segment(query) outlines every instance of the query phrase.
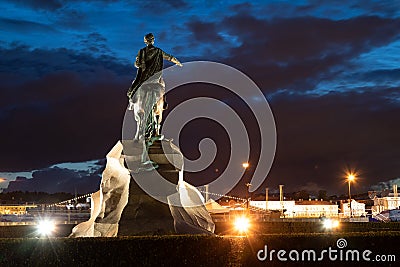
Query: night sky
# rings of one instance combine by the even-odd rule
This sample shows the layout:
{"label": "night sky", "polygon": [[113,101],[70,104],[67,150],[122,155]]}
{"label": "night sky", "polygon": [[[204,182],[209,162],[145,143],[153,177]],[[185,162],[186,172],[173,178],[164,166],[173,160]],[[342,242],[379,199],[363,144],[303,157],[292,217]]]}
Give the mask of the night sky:
{"label": "night sky", "polygon": [[[271,171],[258,191],[263,193],[265,186],[275,190],[279,184],[285,184],[285,192],[305,189],[310,191],[327,190],[329,194],[345,194],[347,190],[345,179],[346,170],[356,170],[359,178],[352,186],[352,192],[359,193],[400,181],[400,2],[379,0],[319,1],[126,1],[2,0],[0,20],[0,178],[0,187],[4,187],[18,176],[35,177],[31,180],[19,179],[21,186],[14,183],[15,188],[24,190],[71,191],[77,187],[83,192],[96,190],[105,155],[121,137],[121,128],[127,104],[126,92],[136,72],[133,62],[138,50],[144,46],[143,35],[152,31],[156,37],[156,45],[175,56],[182,62],[205,60],[227,64],[245,73],[258,85],[269,102],[275,118],[277,134],[277,152]],[[193,85],[168,96],[169,111],[185,99],[208,95],[228,99],[221,90]],[[188,157],[195,156],[199,139],[207,134],[202,125],[208,122],[200,121],[189,126],[182,132],[181,149]],[[200,185],[216,176],[224,166],[225,154],[221,153],[206,171],[199,174],[187,174],[188,181],[195,185]],[[241,194],[255,166],[251,166],[232,194]],[[209,122],[217,138],[221,139],[225,136],[221,129]],[[237,99],[232,104],[238,112],[247,112]],[[250,163],[256,161],[256,151],[250,158]],[[252,146],[258,147],[253,137]]]}

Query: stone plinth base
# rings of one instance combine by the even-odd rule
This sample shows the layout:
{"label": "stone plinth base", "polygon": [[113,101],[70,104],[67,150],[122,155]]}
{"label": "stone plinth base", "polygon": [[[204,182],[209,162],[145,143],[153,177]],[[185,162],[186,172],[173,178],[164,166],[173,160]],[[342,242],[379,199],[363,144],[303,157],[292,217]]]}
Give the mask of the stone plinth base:
{"label": "stone plinth base", "polygon": [[[153,234],[175,234],[174,221],[167,201],[167,197],[178,192],[176,187],[180,177],[179,173],[183,163],[183,157],[178,148],[169,141],[165,140],[158,140],[148,147],[148,159],[156,163],[157,169],[152,169],[143,170],[141,166],[137,163],[138,159],[137,155],[143,146],[133,141],[123,141],[125,159],[127,167],[131,170],[131,177],[129,188],[129,195],[128,202],[123,211],[119,224],[118,236]],[[155,199],[143,190],[136,181],[138,181],[142,187],[152,189],[152,196],[156,195],[162,202]],[[160,186],[163,179],[167,183],[171,183],[167,186]]]}
{"label": "stone plinth base", "polygon": [[213,235],[215,226],[210,215],[205,207],[203,198],[196,188],[183,181],[183,156],[177,147],[170,141],[163,140],[154,142],[147,150],[143,142],[126,141],[118,142],[107,155],[107,163],[102,175],[100,190],[92,194],[91,216],[89,220],[79,224],[73,228],[70,237],[112,237],[117,236],[183,234],[202,234]]}
{"label": "stone plinth base", "polygon": [[174,220],[168,205],[157,200],[144,193],[146,192],[139,193],[140,189],[133,179],[131,181],[130,186],[128,203],[123,210],[119,224],[118,236],[148,235],[175,234],[174,224]]}

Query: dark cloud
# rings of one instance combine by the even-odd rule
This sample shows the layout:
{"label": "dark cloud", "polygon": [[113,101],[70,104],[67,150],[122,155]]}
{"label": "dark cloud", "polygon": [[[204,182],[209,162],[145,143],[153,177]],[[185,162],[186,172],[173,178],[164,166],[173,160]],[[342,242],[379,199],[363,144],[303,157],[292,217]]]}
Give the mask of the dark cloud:
{"label": "dark cloud", "polygon": [[96,32],[93,32],[87,35],[88,36],[83,37],[79,44],[80,45],[84,47],[82,51],[95,55],[102,54],[106,55],[110,55],[112,54],[111,50],[107,45],[107,39],[102,35]]}
{"label": "dark cloud", "polygon": [[400,75],[400,68],[396,68],[398,69],[382,69],[370,71],[363,73],[360,76],[362,77],[354,77],[357,79],[365,81],[374,82],[378,84],[382,84],[391,83],[392,81],[396,81]]}
{"label": "dark cloud", "polygon": [[368,10],[373,10],[378,12],[385,16],[392,17],[398,17],[400,13],[400,2],[396,1],[389,1],[385,2],[383,1],[373,2],[369,2],[364,5],[363,4],[364,1],[360,1],[359,5],[362,9],[363,7],[366,12],[368,12]]}
{"label": "dark cloud", "polygon": [[324,190],[324,188],[323,188],[319,185],[316,183],[308,182],[304,185],[299,187],[298,188],[299,191],[303,190],[313,194],[316,195],[318,195],[318,193],[320,190]]}
{"label": "dark cloud", "polygon": [[355,192],[365,192],[377,181],[397,176],[400,171],[397,163],[400,159],[400,152],[395,148],[400,146],[400,141],[398,137],[400,133],[400,127],[396,121],[397,115],[400,110],[400,105],[392,103],[386,100],[386,93],[384,89],[377,91],[361,93],[331,94],[321,97],[291,97],[287,95],[283,95],[271,103],[277,125],[278,142],[276,158],[270,174],[264,186],[277,186],[280,182],[289,185],[287,188],[294,191],[305,183],[310,182],[323,186],[329,192],[338,192],[345,190],[343,182],[346,168],[357,168],[361,178],[355,188]]}
{"label": "dark cloud", "polygon": [[48,166],[54,163],[70,161],[75,162],[104,157],[107,152],[120,137],[123,116],[127,104],[126,91],[130,84],[132,77],[129,73],[131,67],[117,64],[109,57],[94,58],[82,54],[78,55],[66,49],[52,50],[54,51],[38,50],[31,51],[24,48],[17,48],[10,50],[0,50],[3,60],[1,72],[8,80],[0,85],[0,120],[3,128],[8,130],[0,133],[2,152],[0,156],[2,162],[0,167],[1,171],[26,170],[35,169]]}
{"label": "dark cloud", "polygon": [[[237,62],[241,65],[250,66],[253,71],[249,74],[255,74],[264,88],[296,88],[296,90],[309,89],[313,87],[315,81],[328,78],[332,69],[337,66],[345,66],[349,60],[371,49],[388,43],[396,38],[398,33],[397,29],[400,25],[400,21],[386,20],[375,17],[359,18],[336,22],[324,19],[308,18],[303,18],[283,20],[277,20],[270,23],[266,22],[256,21],[249,17],[226,19],[225,27],[232,25],[232,33],[240,36],[243,43],[240,47],[232,49],[230,62]],[[255,30],[249,32],[240,29],[242,24],[249,25]]]}
{"label": "dark cloud", "polygon": [[71,9],[67,9],[64,11],[59,13],[57,17],[57,23],[56,23],[59,27],[72,28],[76,30],[86,31],[90,31],[90,24],[87,20],[87,14],[88,13],[83,10]]}
{"label": "dark cloud", "polygon": [[[60,9],[69,3],[78,2],[99,3],[104,3],[106,4],[115,2],[119,2],[121,0],[67,0],[5,0],[10,3],[14,4],[31,8],[35,9],[53,11]],[[176,3],[181,2],[182,1],[176,0],[178,1],[170,1]]]}
{"label": "dark cloud", "polygon": [[400,178],[398,177],[396,178],[385,181],[382,181],[372,186],[371,185],[371,189],[378,191],[382,191],[386,189],[391,190],[392,190],[394,184],[395,185],[400,186]]}
{"label": "dark cloud", "polygon": [[[279,184],[285,184],[285,191],[289,192],[298,191],[309,183],[316,185],[325,190],[330,194],[345,193],[346,186],[344,182],[346,169],[355,168],[360,172],[360,178],[353,188],[355,193],[368,191],[371,185],[391,177],[397,177],[400,170],[398,163],[400,159],[400,152],[397,148],[400,144],[400,127],[397,122],[397,118],[400,111],[400,103],[391,102],[387,98],[388,94],[398,91],[400,88],[366,87],[360,92],[332,93],[321,96],[315,96],[286,93],[277,94],[270,103],[276,121],[277,139],[277,150],[275,160],[270,173],[258,192],[263,192],[265,187],[277,188]],[[185,179],[196,186],[202,184],[218,177],[215,169],[224,170],[229,158],[229,139],[223,129],[212,123],[203,120],[188,123],[182,131],[179,140],[181,149],[186,156],[195,159],[199,157],[198,144],[202,138],[212,138],[217,144],[218,152],[215,162],[205,171],[198,173],[185,173]],[[227,97],[223,89],[200,84],[181,87],[173,90],[167,97],[170,107],[165,114],[166,118],[170,111],[182,101],[205,95],[219,99],[228,100],[229,104],[238,114],[246,125],[251,143],[251,156],[249,160],[253,165],[258,161],[259,149],[259,137],[257,133],[258,126],[254,121],[250,112],[240,103],[240,99]],[[244,181],[239,183],[233,193],[245,194]],[[253,169],[250,168],[244,179],[250,179]]]}
{"label": "dark cloud", "polygon": [[147,10],[149,14],[154,12],[158,13],[162,13],[174,11],[177,9],[180,10],[187,8],[189,5],[186,1],[182,0],[154,0],[150,1],[141,1],[137,3],[142,10]]}
{"label": "dark cloud", "polygon": [[216,49],[221,45],[225,47],[227,43],[220,43],[219,32],[223,31],[228,33],[237,40],[238,47],[225,48],[226,55],[210,54],[211,58],[217,58],[225,63],[238,67],[244,71],[267,91],[274,91],[281,88],[292,88],[298,90],[308,90],[314,87],[320,80],[329,79],[338,74],[334,68],[340,66],[340,71],[345,71],[350,60],[377,47],[385,45],[399,38],[400,20],[378,18],[380,17],[360,17],[337,21],[310,17],[264,20],[245,14],[240,13],[234,16],[228,17],[219,22],[214,23],[197,21],[188,23],[188,28],[199,43],[207,41],[208,45],[212,44]]}
{"label": "dark cloud", "polygon": [[[325,2],[313,1],[309,5],[275,4],[263,6],[256,3],[235,5],[227,9],[236,15],[229,15],[221,10],[221,16],[206,16],[182,20],[182,26],[160,25],[158,39],[165,42],[174,34],[175,46],[171,50],[178,56],[188,50],[193,57],[184,60],[202,59],[226,63],[241,70],[252,78],[270,98],[277,125],[278,143],[276,159],[271,172],[263,187],[276,188],[278,184],[285,184],[285,190],[296,191],[306,185],[323,188],[329,192],[341,192],[346,190],[343,180],[344,169],[348,166],[355,166],[361,171],[360,182],[354,185],[355,192],[369,189],[369,185],[397,177],[400,170],[396,164],[400,158],[398,153],[400,128],[396,123],[399,106],[398,69],[369,68],[364,61],[362,66],[355,66],[355,61],[359,56],[399,39],[400,20],[394,16],[397,5],[386,2],[373,2],[353,1],[344,8],[339,5],[325,9]],[[73,16],[58,17],[62,27],[94,28],[75,42],[77,49],[83,48],[86,54],[64,49],[47,50],[35,49],[16,43],[0,51],[1,60],[0,69],[0,122],[2,126],[1,139],[0,171],[20,171],[42,168],[58,162],[86,160],[103,157],[120,137],[122,121],[127,102],[125,94],[134,73],[133,67],[124,65],[110,55],[106,31],[101,31],[85,20],[91,12],[83,10],[69,10]],[[169,16],[181,19],[183,13],[198,16],[208,7],[189,10],[186,1],[142,1],[135,13],[134,27],[141,29],[149,25],[148,19]],[[203,136],[214,135],[224,140],[223,128],[206,128],[203,121],[184,129],[187,139],[180,147],[196,157],[197,147],[192,145]],[[36,27],[38,33],[54,30],[44,24],[3,19],[0,24],[20,33]],[[170,109],[182,100],[200,95],[209,96],[211,92],[201,93],[202,85],[169,97]],[[333,85],[332,93],[320,96],[317,91],[322,81]],[[240,113],[245,109],[234,99],[216,93],[219,97],[232,103]],[[213,166],[212,173],[202,172],[200,179],[214,178],[216,167],[223,171],[223,166]],[[375,16],[365,16],[367,9],[376,9]],[[46,5],[41,1],[31,1],[33,6]],[[257,150],[249,161],[254,162],[257,156]],[[252,137],[254,146],[260,141],[256,137]],[[218,156],[218,160],[223,163],[227,157]],[[54,1],[51,8],[56,9],[59,2]],[[240,183],[237,188],[243,192],[245,187]],[[203,181],[193,176],[192,181]],[[314,96],[306,92],[314,90]],[[349,78],[342,82],[341,77]],[[354,84],[345,84],[349,80]]]}
{"label": "dark cloud", "polygon": [[3,191],[6,192],[21,191],[54,193],[61,192],[76,193],[82,194],[94,192],[98,190],[100,184],[101,176],[95,173],[92,173],[88,171],[75,171],[68,169],[55,167],[51,168],[48,168],[33,172],[33,178],[29,179],[22,177],[17,177],[15,181],[10,181],[8,188]]}
{"label": "dark cloud", "polygon": [[188,5],[189,4],[182,0],[165,0],[160,2],[164,2],[169,5],[173,8],[178,8],[178,9],[182,8],[186,8]]}
{"label": "dark cloud", "polygon": [[256,2],[251,3],[258,6],[251,11],[259,17],[266,16],[274,18],[284,18],[304,16],[309,16],[327,18],[338,20],[367,15],[371,15],[389,18],[395,18],[399,16],[400,12],[400,3],[397,1],[374,1],[352,0],[337,2],[334,4],[328,0],[312,0],[314,1],[296,2],[289,2],[277,1],[262,5],[261,5]]}
{"label": "dark cloud", "polygon": [[248,2],[244,2],[244,3],[235,4],[229,7],[231,10],[237,13],[251,13],[252,9],[252,4]]}
{"label": "dark cloud", "polygon": [[57,32],[55,29],[45,24],[27,20],[21,20],[5,18],[0,18],[0,29],[2,28],[5,30],[23,34],[30,34],[35,31],[40,32],[43,34],[53,34]]}
{"label": "dark cloud", "polygon": [[[396,1],[369,1],[357,0],[353,0],[351,1],[346,1],[347,5],[352,9],[356,11],[359,11],[363,13],[374,14],[385,17],[390,17],[394,18],[399,16],[400,12],[400,2]],[[319,4],[325,4],[329,2],[325,0],[321,3],[315,3],[316,7]]]}
{"label": "dark cloud", "polygon": [[[94,57],[90,55],[74,51],[63,48],[50,50],[40,49],[32,49],[28,46],[17,43],[12,43],[9,48],[0,48],[0,55],[2,59],[0,66],[0,75],[10,75],[15,79],[5,79],[3,81],[11,84],[16,83],[21,83],[21,81],[31,81],[42,78],[43,76],[62,71],[77,73],[81,77],[87,81],[97,80],[102,77],[95,73],[102,70],[122,76],[134,73],[134,71],[131,67],[120,64],[116,58],[105,55]],[[94,45],[92,40],[89,44]]]}
{"label": "dark cloud", "polygon": [[193,37],[195,41],[209,43],[207,42],[217,43],[222,41],[221,35],[220,37],[217,32],[216,26],[215,24],[210,22],[194,21],[190,21],[187,25],[189,31],[193,33]]}
{"label": "dark cloud", "polygon": [[70,2],[85,2],[104,3],[108,4],[106,3],[124,2],[123,0],[62,0],[67,3]]}
{"label": "dark cloud", "polygon": [[6,0],[11,3],[20,5],[25,6],[36,9],[51,10],[55,10],[61,8],[63,5],[61,0],[10,0]]}

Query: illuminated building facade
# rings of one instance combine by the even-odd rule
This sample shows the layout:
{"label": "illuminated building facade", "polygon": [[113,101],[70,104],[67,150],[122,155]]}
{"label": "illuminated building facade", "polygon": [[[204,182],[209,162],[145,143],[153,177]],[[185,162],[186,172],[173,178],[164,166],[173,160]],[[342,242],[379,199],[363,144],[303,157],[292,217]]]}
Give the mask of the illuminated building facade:
{"label": "illuminated building facade", "polygon": [[288,218],[307,218],[330,217],[338,217],[338,205],[332,203],[327,201],[310,200],[308,201],[297,201],[291,200],[289,201],[250,201],[250,206],[267,210],[281,210],[284,216]]}
{"label": "illuminated building facade", "polygon": [[38,207],[35,205],[0,205],[0,215],[6,214],[23,215],[27,214],[27,208],[33,208]]}

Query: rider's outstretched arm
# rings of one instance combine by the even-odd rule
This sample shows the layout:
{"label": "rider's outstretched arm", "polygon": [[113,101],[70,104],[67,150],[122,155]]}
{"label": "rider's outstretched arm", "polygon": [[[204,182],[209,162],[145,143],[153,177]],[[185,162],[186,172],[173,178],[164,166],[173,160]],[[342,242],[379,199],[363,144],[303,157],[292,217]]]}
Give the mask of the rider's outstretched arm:
{"label": "rider's outstretched arm", "polygon": [[163,57],[164,59],[169,61],[181,67],[183,66],[179,60],[173,56],[168,54],[163,51]]}

